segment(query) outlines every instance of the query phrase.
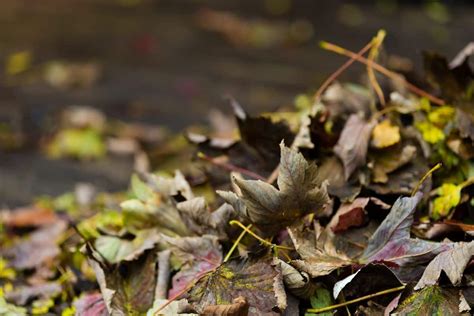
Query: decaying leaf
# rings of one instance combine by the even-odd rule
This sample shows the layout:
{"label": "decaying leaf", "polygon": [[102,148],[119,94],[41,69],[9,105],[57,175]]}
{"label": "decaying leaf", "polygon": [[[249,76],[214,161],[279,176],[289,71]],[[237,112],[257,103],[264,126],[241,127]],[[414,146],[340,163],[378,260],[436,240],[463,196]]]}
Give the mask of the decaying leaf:
{"label": "decaying leaf", "polygon": [[421,279],[419,281],[415,287],[416,290],[422,289],[428,286],[434,285],[437,283],[442,271],[444,271],[453,285],[459,285],[464,271],[472,256],[474,256],[474,242],[470,242],[468,243],[461,243],[454,245],[454,247],[439,254],[432,260],[426,268]]}
{"label": "decaying leaf", "polygon": [[[344,297],[359,297],[384,290],[401,286],[402,284],[389,268],[384,265],[378,264],[370,264],[363,267],[356,272],[339,281],[334,285],[333,292],[333,296],[336,300],[342,292],[344,293]],[[382,299],[386,302],[387,297]],[[387,299],[390,300],[390,295]]]}
{"label": "decaying leaf", "polygon": [[419,192],[412,197],[404,197],[398,198],[392,207],[390,212],[370,239],[368,245],[360,259],[361,262],[370,262],[387,261],[395,263],[400,266],[408,264],[427,262],[437,254],[450,248],[451,243],[439,243],[413,238],[410,237],[410,229],[413,222],[415,208],[423,195]]}
{"label": "decaying leaf", "polygon": [[306,272],[313,277],[317,277],[327,275],[339,268],[349,265],[353,263],[345,254],[338,252],[334,244],[332,232],[327,229],[323,230],[319,225],[316,225],[316,231],[312,232],[289,228],[288,231],[292,240],[296,250],[300,256],[302,260],[293,260],[292,265],[301,270]]}
{"label": "decaying leaf", "polygon": [[356,198],[353,202],[349,203],[345,203],[341,205],[332,218],[330,222],[326,227],[331,228],[334,233],[339,233],[346,230],[351,227],[356,227],[360,226],[364,224],[366,219],[366,212],[365,210],[368,204],[371,203],[377,205],[381,209],[387,209],[391,207],[376,198]]}
{"label": "decaying leaf", "polygon": [[275,258],[274,260],[275,264],[279,265],[283,276],[283,280],[286,288],[293,294],[297,297],[306,298],[306,299],[312,296],[316,289],[316,284],[314,283],[306,272],[301,272],[299,271],[289,264],[285,262],[280,259]]}
{"label": "decaying leaf", "polygon": [[194,313],[186,313],[185,311],[189,308],[189,304],[186,299],[177,300],[170,302],[165,299],[157,299],[154,303],[152,308],[147,312],[146,316],[154,316],[158,315],[163,316],[194,316],[199,315]]}
{"label": "decaying leaf", "polygon": [[222,252],[216,236],[208,235],[204,235],[200,237],[186,237],[174,238],[163,236],[163,240],[169,247],[172,252],[172,258],[179,262],[180,270],[177,274],[173,276],[172,283],[172,287],[169,292],[169,297],[173,297],[183,291],[191,284],[196,281],[205,274],[219,266],[222,260]]}
{"label": "decaying leaf", "polygon": [[9,304],[5,299],[5,298],[0,296],[0,315],[9,316],[26,316],[27,314],[27,309],[22,307],[17,306],[13,304]]}
{"label": "decaying leaf", "polygon": [[249,305],[244,297],[239,296],[232,301],[232,304],[224,305],[219,305],[209,306],[205,307],[201,315],[210,316],[248,316]]}
{"label": "decaying leaf", "polygon": [[76,311],[77,315],[88,316],[108,316],[109,314],[106,307],[104,300],[100,293],[87,293],[82,295],[75,301],[73,305]]}
{"label": "decaying leaf", "polygon": [[345,179],[348,180],[354,171],[359,167],[365,164],[368,147],[371,133],[376,122],[367,122],[357,114],[352,114],[348,119],[341,133],[339,140],[334,148],[334,152],[342,161],[344,165],[344,171]]}
{"label": "decaying leaf", "polygon": [[160,239],[160,237],[157,231],[153,229],[147,230],[140,230],[132,240],[125,239],[114,236],[101,236],[96,239],[94,243],[95,248],[100,254],[104,258],[110,263],[119,263],[123,261],[132,261],[139,257],[143,252],[154,247]]}
{"label": "decaying leaf", "polygon": [[416,146],[408,145],[402,148],[401,150],[397,148],[386,150],[383,152],[374,153],[373,156],[374,160],[373,177],[374,182],[381,183],[387,183],[389,177],[388,175],[403,166],[409,163],[413,159],[417,152]]}
{"label": "decaying leaf", "polygon": [[194,232],[200,235],[206,234],[214,234],[223,238],[226,236],[225,227],[230,219],[234,212],[232,207],[228,204],[224,204],[216,210],[212,212],[209,209],[205,199],[201,197],[198,197],[190,200],[178,203],[176,208],[181,212],[183,220],[187,223],[188,227]]}
{"label": "decaying leaf", "polygon": [[0,222],[7,226],[14,227],[33,227],[51,224],[59,220],[56,214],[52,210],[35,206],[30,207],[22,208],[9,211],[4,211],[0,212]]}
{"label": "decaying leaf", "polygon": [[286,308],[286,295],[284,289],[282,277],[279,269],[266,260],[250,261],[235,261],[235,260],[223,264],[214,271],[201,278],[197,284],[192,288],[188,294],[188,300],[199,313],[203,312],[207,306],[218,305],[227,305],[232,304],[233,299],[240,296],[245,298],[249,306],[249,311],[248,315],[277,315]]}
{"label": "decaying leaf", "polygon": [[12,291],[7,292],[5,296],[8,300],[16,304],[20,305],[24,305],[30,300],[35,298],[48,299],[57,295],[61,293],[62,289],[61,284],[54,282],[47,282],[45,283],[36,285],[28,286],[17,287]]}
{"label": "decaying leaf", "polygon": [[[238,186],[242,193],[241,198],[246,207],[235,211],[245,212],[241,215],[260,228],[266,234],[272,234],[285,227],[290,225],[297,219],[311,212],[319,212],[328,201],[328,197],[325,183],[321,184],[318,180],[317,175],[317,166],[313,163],[308,163],[301,154],[281,144],[281,157],[278,181],[278,189],[271,185],[262,181],[248,180],[242,180],[235,177],[233,179],[234,183]],[[228,202],[235,205],[235,201]]]}
{"label": "decaying leaf", "polygon": [[401,138],[400,134],[399,127],[391,124],[390,120],[386,119],[376,125],[372,131],[372,138],[371,143],[373,147],[379,148],[383,148],[391,146],[399,142]]}
{"label": "decaying leaf", "polygon": [[101,292],[109,313],[113,315],[139,315],[148,311],[153,306],[156,283],[156,272],[157,268],[156,261],[156,255],[151,251],[146,252],[136,260],[124,262],[117,265],[109,265],[105,264],[97,253],[89,247],[87,247],[89,262],[95,272],[96,276]]}
{"label": "decaying leaf", "polygon": [[60,250],[57,244],[67,227],[66,223],[62,221],[59,221],[51,225],[46,225],[30,234],[29,236],[14,245],[10,248],[4,250],[3,252],[6,257],[10,258],[10,264],[17,269],[29,269],[37,267],[45,262],[53,259],[60,254]]}
{"label": "decaying leaf", "polygon": [[395,316],[410,315],[417,316],[432,315],[469,315],[469,313],[462,313],[459,311],[460,297],[459,290],[453,289],[442,288],[438,286],[429,286],[419,291],[415,291],[400,304],[396,310],[390,314]]}

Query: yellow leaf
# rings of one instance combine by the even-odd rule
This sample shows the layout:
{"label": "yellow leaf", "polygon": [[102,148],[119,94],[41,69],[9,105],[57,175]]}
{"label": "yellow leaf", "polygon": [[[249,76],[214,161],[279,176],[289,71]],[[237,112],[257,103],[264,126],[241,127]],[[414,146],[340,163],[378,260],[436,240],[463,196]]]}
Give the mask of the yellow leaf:
{"label": "yellow leaf", "polygon": [[438,126],[445,126],[446,124],[447,123],[453,119],[455,113],[455,109],[453,107],[449,106],[441,106],[430,112],[429,111],[428,117],[429,121],[434,124]]}
{"label": "yellow leaf", "polygon": [[31,52],[27,51],[21,51],[13,54],[7,57],[5,71],[7,75],[15,75],[20,73],[28,69],[31,65],[32,56]]}
{"label": "yellow leaf", "polygon": [[372,132],[372,145],[377,148],[383,148],[391,146],[399,142],[400,140],[400,136],[399,127],[395,125],[392,125],[390,121],[387,119],[376,125]]}
{"label": "yellow leaf", "polygon": [[457,185],[450,183],[446,183],[437,189],[438,197],[434,199],[433,204],[432,216],[435,220],[446,216],[450,214],[451,209],[458,205],[460,201],[461,197],[461,193],[462,187],[461,185]]}
{"label": "yellow leaf", "polygon": [[423,122],[419,122],[415,124],[416,127],[422,134],[423,139],[427,142],[433,144],[435,144],[445,139],[445,136],[442,130],[435,126],[431,123],[427,121]]}

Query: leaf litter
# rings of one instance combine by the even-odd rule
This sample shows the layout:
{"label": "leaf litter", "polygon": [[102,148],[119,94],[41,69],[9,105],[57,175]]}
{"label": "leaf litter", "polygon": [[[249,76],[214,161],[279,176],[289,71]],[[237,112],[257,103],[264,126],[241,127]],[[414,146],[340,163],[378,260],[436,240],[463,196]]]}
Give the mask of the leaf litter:
{"label": "leaf litter", "polygon": [[[357,54],[325,41],[322,48],[351,58],[326,81],[314,95],[304,94],[296,97],[295,108],[252,116],[231,97],[230,101],[236,123],[223,124],[214,122],[210,128],[188,129],[183,137],[163,133],[159,128],[110,121],[103,114],[89,107],[73,107],[63,113],[61,126],[45,138],[44,153],[55,159],[99,160],[110,154],[134,154],[138,173],[132,176],[129,191],[114,193],[97,192],[85,187],[58,197],[40,197],[29,206],[0,212],[0,315],[48,314],[97,316],[102,315],[345,315],[425,315],[429,314],[458,315],[468,314],[474,305],[473,243],[474,123],[474,77],[468,61],[470,49],[466,49],[451,63],[436,53],[424,53],[425,79],[424,90],[410,83],[402,75],[378,62],[385,32],[380,33]],[[337,83],[337,76],[354,62],[366,64],[368,80],[364,84]],[[219,115],[226,123],[233,119]]]}

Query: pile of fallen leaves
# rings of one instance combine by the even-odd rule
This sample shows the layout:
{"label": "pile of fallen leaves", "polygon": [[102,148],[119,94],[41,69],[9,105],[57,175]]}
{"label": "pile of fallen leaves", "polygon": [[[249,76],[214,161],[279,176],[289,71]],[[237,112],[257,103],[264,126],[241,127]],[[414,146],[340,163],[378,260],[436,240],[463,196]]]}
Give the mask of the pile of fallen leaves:
{"label": "pile of fallen leaves", "polygon": [[[188,146],[171,138],[162,147],[147,151],[154,172],[140,172],[132,176],[130,190],[120,193],[101,193],[88,186],[78,186],[75,191],[55,198],[43,196],[29,207],[0,212],[0,315],[7,315],[236,315],[345,315],[448,315],[469,314],[474,304],[474,209],[473,189],[474,177],[474,77],[465,50],[451,64],[437,54],[425,53],[426,80],[405,68],[395,73],[376,62],[384,35],[381,31],[361,52],[355,53],[325,42],[323,47],[351,58],[313,95],[299,95],[294,107],[255,117],[249,115],[235,100],[231,99],[236,124],[223,117],[214,121],[210,129],[190,129],[185,134]],[[85,156],[92,158],[102,156],[105,150],[100,142],[93,142],[92,155],[80,144],[85,137],[96,138],[97,131],[103,130],[101,117],[94,126],[88,118],[88,126],[70,127],[47,147],[51,155]],[[366,85],[336,83],[335,77],[356,60],[367,65]],[[60,140],[72,138],[81,140],[74,147]]]}

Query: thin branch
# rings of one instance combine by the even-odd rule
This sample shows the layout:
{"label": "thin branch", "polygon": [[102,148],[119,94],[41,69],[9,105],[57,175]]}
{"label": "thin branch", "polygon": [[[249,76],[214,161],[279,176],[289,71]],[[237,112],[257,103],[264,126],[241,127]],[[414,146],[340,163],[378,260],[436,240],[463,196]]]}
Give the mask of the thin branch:
{"label": "thin branch", "polygon": [[400,291],[404,289],[405,289],[405,285],[385,290],[371,294],[358,298],[333,305],[321,308],[313,309],[308,309],[307,312],[314,313],[320,313],[333,310],[342,307],[356,303],[376,297]]}
{"label": "thin branch", "polygon": [[274,244],[266,240],[259,236],[251,230],[249,229],[240,222],[241,221],[236,220],[232,220],[228,223],[231,225],[237,225],[247,232],[249,234],[258,240],[263,244],[271,248],[274,248],[286,250],[293,250],[293,248],[279,245]]}
{"label": "thin branch", "polygon": [[[374,90],[377,95],[382,106],[385,106],[385,98],[382,90],[378,82],[373,68],[370,62],[367,66],[367,73],[369,78],[369,82],[370,82]],[[379,31],[372,41],[373,45],[369,52],[368,59],[369,61],[374,62],[378,55],[379,48],[382,44],[386,34],[385,30],[379,30]]]}
{"label": "thin branch", "polygon": [[158,252],[158,269],[157,282],[155,292],[155,299],[164,299],[167,297],[168,283],[170,275],[170,257],[171,251],[169,249]]}
{"label": "thin branch", "polygon": [[226,256],[223,261],[224,263],[228,261],[240,242],[247,232],[252,226],[252,224],[250,224],[246,227],[247,229],[248,230],[243,230],[236,240],[235,241],[231,248],[228,252]]}
{"label": "thin branch", "polygon": [[200,151],[197,155],[198,158],[206,161],[216,166],[231,172],[238,172],[254,179],[265,181],[265,177],[246,169],[227,163],[218,161],[217,160],[213,158],[208,156],[201,152]]}
{"label": "thin branch", "polygon": [[408,88],[412,92],[428,99],[432,102],[438,105],[445,105],[445,101],[434,96],[410,83],[398,73],[391,71],[377,63],[369,60],[361,56],[359,56],[355,53],[351,51],[341,47],[328,42],[322,42],[321,45],[322,48],[336,53],[342,55],[353,58],[362,63],[366,65],[370,65],[374,69],[388,77],[394,80],[398,80]]}
{"label": "thin branch", "polygon": [[411,194],[411,196],[414,196],[419,189],[420,187],[427,178],[435,171],[442,167],[442,163],[438,163],[426,173],[417,184],[415,188],[413,190]]}
{"label": "thin branch", "polygon": [[[351,65],[356,61],[356,57],[352,57],[348,60],[339,68],[331,75],[329,76],[316,92],[314,96],[314,101],[319,101],[320,98],[325,89],[342,73]],[[373,47],[374,43],[373,41],[370,41],[367,45],[362,48],[357,54],[358,57],[360,57],[364,54],[372,47]]]}

